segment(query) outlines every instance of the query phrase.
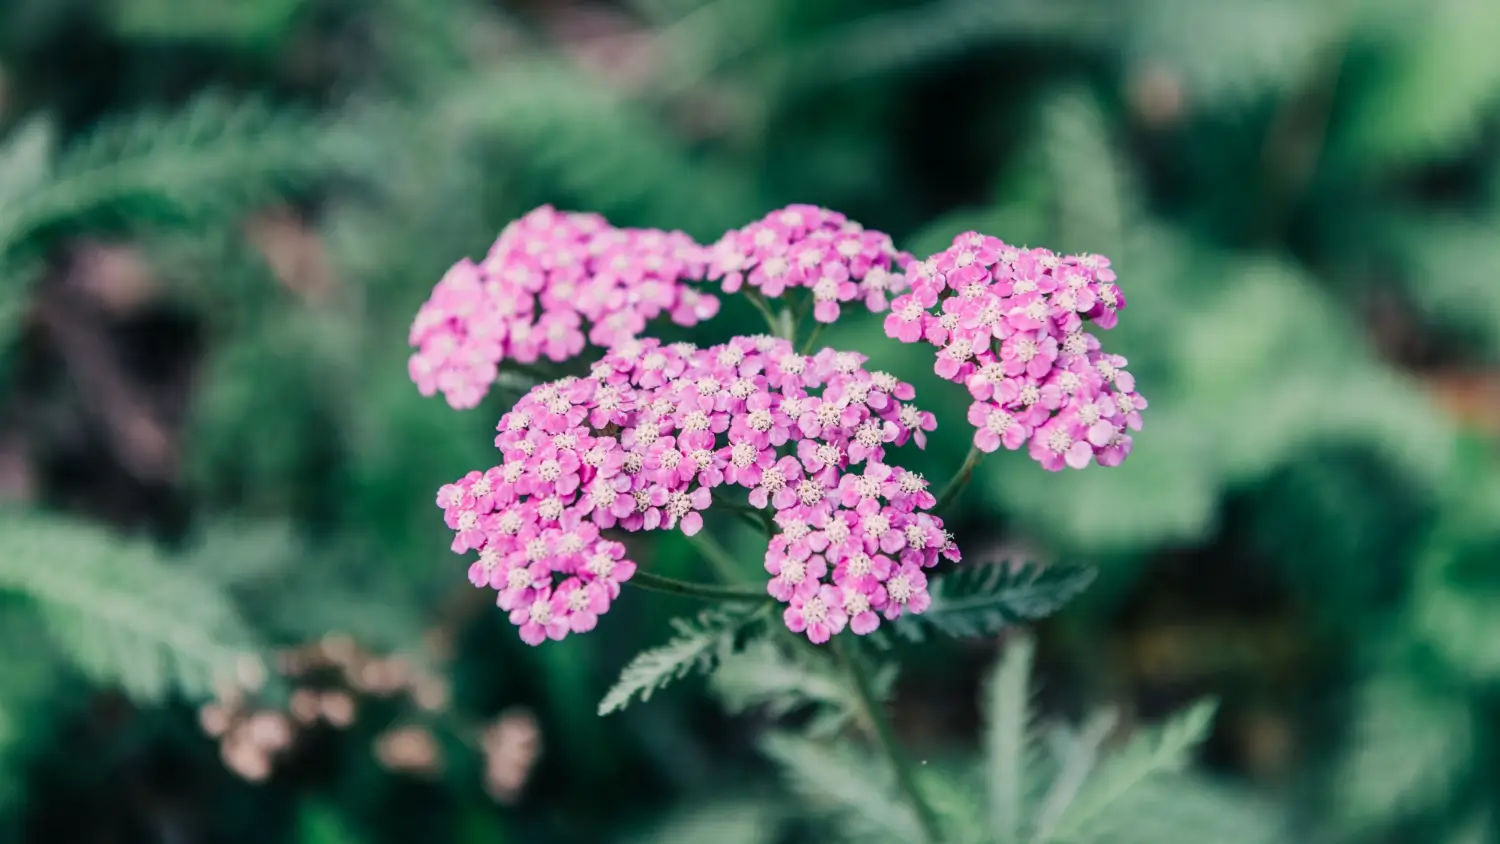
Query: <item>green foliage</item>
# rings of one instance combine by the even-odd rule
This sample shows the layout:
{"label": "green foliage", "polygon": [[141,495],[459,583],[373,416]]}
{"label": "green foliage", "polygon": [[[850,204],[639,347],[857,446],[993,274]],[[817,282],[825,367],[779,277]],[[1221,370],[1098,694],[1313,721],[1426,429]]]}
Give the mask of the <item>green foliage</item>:
{"label": "green foliage", "polygon": [[77,668],[99,683],[119,685],[132,695],[150,702],[176,690],[191,697],[208,694],[218,674],[233,668],[237,660],[253,655],[257,645],[254,636],[219,589],[210,581],[169,562],[151,546],[138,540],[125,540],[101,529],[40,515],[7,514],[0,532],[0,589],[26,598],[43,620],[55,644]]}
{"label": "green foliage", "polygon": [[[722,659],[711,675],[710,688],[730,713],[737,714],[757,709],[776,719],[808,707],[814,708],[814,715],[803,728],[808,735],[832,736],[858,714],[860,707],[857,693],[828,661],[814,658],[805,648],[790,649],[780,646],[777,639],[764,638],[751,641],[742,648]],[[874,684],[881,699],[889,696],[896,678],[896,666],[888,663],[875,673]]]}
{"label": "green foliage", "polygon": [[695,619],[672,619],[671,624],[676,635],[665,645],[644,651],[631,660],[622,671],[619,679],[600,702],[598,709],[600,716],[623,710],[635,699],[645,702],[654,693],[694,672],[707,670],[731,651],[741,633],[764,615],[764,608],[734,607],[702,611]]}
{"label": "green foliage", "polygon": [[849,746],[829,746],[792,733],[768,733],[761,741],[761,749],[780,766],[789,786],[818,812],[836,820],[844,837],[852,841],[920,841],[919,826],[908,805],[896,793],[886,766],[879,760]]}
{"label": "green foliage", "polygon": [[627,836],[623,840],[624,844],[699,844],[712,841],[716,844],[771,844],[777,840],[778,824],[781,813],[770,803],[754,800],[721,800],[692,806],[670,815],[645,833]]}
{"label": "green foliage", "polygon": [[51,134],[44,124],[32,125],[13,143],[21,146],[1,166],[36,170],[25,175],[0,178],[0,186],[14,192],[0,201],[0,254],[8,254],[48,227],[112,215],[136,225],[149,220],[200,226],[222,223],[234,215],[303,184],[310,176],[325,174],[334,164],[333,152],[324,147],[318,124],[258,100],[236,102],[211,92],[199,96],[177,112],[145,112],[106,122],[52,156],[46,146]]}
{"label": "green foliage", "polygon": [[[1208,735],[1216,704],[1201,701],[1157,726],[1136,730],[1117,750],[1104,747],[1117,726],[1113,714],[1099,712],[1076,731],[1060,724],[1044,730],[1031,715],[1029,676],[1035,647],[1028,636],[1015,636],[989,677],[981,704],[987,731],[982,760],[924,768],[921,782],[937,808],[948,840],[989,844],[1065,842],[1072,844],[1116,842],[1212,842],[1265,844],[1284,839],[1274,810],[1253,796],[1184,772],[1195,749]],[[835,824],[842,838],[853,841],[920,842],[924,840],[908,805],[873,761],[846,746],[829,746],[803,736],[780,732],[763,739],[762,749],[781,766],[790,786]]]}
{"label": "green foliage", "polygon": [[921,615],[903,616],[896,628],[903,636],[920,641],[928,629],[956,638],[992,635],[1017,622],[1039,619],[1052,614],[1088,587],[1096,573],[1087,567],[1071,565],[1046,565],[1018,559],[1003,559],[979,563],[964,563],[946,575],[934,579],[930,589],[933,604]]}
{"label": "green foliage", "polygon": [[1420,6],[1393,3],[1387,14],[1374,16],[1362,34],[1382,48],[1371,60],[1372,68],[1356,84],[1342,139],[1351,157],[1374,164],[1393,161],[1403,163],[1419,157],[1445,154],[1475,138],[1490,108],[1497,104],[1496,90],[1500,85],[1500,58],[1489,46],[1489,37],[1500,28],[1500,8],[1483,0],[1437,0]]}

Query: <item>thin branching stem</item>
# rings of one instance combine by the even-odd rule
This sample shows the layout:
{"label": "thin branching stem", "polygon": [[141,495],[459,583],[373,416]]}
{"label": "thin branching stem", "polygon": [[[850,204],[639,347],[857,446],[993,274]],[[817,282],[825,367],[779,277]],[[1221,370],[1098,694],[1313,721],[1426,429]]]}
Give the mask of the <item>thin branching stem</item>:
{"label": "thin branching stem", "polygon": [[972,479],[973,471],[984,455],[977,447],[971,445],[964,462],[955,474],[944,487],[931,511],[935,514],[939,514],[956,498]]}
{"label": "thin branching stem", "polygon": [[812,330],[804,342],[800,350],[800,354],[805,355],[809,354],[822,331],[824,323],[816,322]]}
{"label": "thin branching stem", "polygon": [[745,290],[746,299],[761,313],[767,324],[769,331],[774,334],[779,334],[781,326],[777,316],[770,308],[768,302],[760,292],[753,289]]}
{"label": "thin branching stem", "polygon": [[735,587],[684,581],[638,570],[626,583],[644,590],[679,596],[691,597],[714,601],[732,601],[757,602],[770,600],[764,591]]}
{"label": "thin branching stem", "polygon": [[765,511],[733,502],[725,498],[716,491],[713,494],[713,499],[716,505],[731,511],[758,530],[762,531],[769,537],[776,532],[774,523]]}
{"label": "thin branching stem", "polygon": [[941,839],[936,815],[921,793],[912,768],[897,740],[890,722],[885,713],[883,703],[876,693],[873,681],[866,667],[844,636],[836,636],[831,644],[837,658],[852,682],[859,698],[865,721],[872,726],[877,740],[892,766],[898,786],[913,809],[926,844],[937,844]]}
{"label": "thin branching stem", "polygon": [[743,582],[742,572],[732,556],[720,543],[707,533],[701,531],[687,538],[715,570],[721,579],[730,584]]}

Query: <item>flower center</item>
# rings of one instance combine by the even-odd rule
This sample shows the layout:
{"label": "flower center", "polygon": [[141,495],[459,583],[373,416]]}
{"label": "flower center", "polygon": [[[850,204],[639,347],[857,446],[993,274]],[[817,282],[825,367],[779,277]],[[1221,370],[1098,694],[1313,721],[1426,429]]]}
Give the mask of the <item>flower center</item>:
{"label": "flower center", "polygon": [[783,489],[786,485],[784,470],[777,466],[773,466],[766,469],[762,476],[762,484],[768,491],[775,492]]}
{"label": "flower center", "polygon": [[753,463],[757,455],[757,449],[748,443],[741,442],[734,444],[731,448],[731,463],[738,468],[746,468]]}
{"label": "flower center", "polygon": [[816,596],[811,598],[804,604],[803,613],[805,620],[810,624],[819,624],[826,621],[828,614],[828,609],[822,598]]}
{"label": "flower center", "polygon": [[927,535],[920,525],[913,524],[907,526],[904,530],[904,535],[909,546],[919,550],[924,550],[927,546]]}
{"label": "flower center", "polygon": [[608,553],[598,553],[590,557],[586,565],[587,571],[600,579],[607,579],[612,573],[615,566],[615,561]]}
{"label": "flower center", "polygon": [[898,315],[901,320],[907,322],[912,322],[918,320],[925,310],[921,304],[915,300],[911,300],[903,305]]}
{"label": "flower center", "polygon": [[542,501],[538,508],[538,514],[544,519],[548,521],[556,521],[561,518],[564,510],[564,506],[560,499],[554,496]]}
{"label": "flower center", "polygon": [[890,529],[890,519],[883,513],[876,513],[864,518],[862,523],[866,534],[871,537],[878,539],[884,536]]}
{"label": "flower center", "polygon": [[788,558],[782,562],[781,577],[784,581],[790,584],[795,585],[802,583],[806,575],[806,569],[804,561]]}
{"label": "flower center", "polygon": [[581,612],[586,608],[589,602],[589,597],[586,590],[581,588],[573,591],[568,595],[567,602],[568,609],[572,612]]}
{"label": "flower center", "polygon": [[952,360],[960,362],[965,361],[971,357],[971,347],[969,341],[959,338],[954,340],[944,351],[944,354]]}
{"label": "flower center", "polygon": [[1015,346],[1017,359],[1024,363],[1028,363],[1036,357],[1039,351],[1034,341],[1028,338],[1019,338]]}
{"label": "flower center", "polygon": [[663,369],[667,362],[666,356],[659,352],[652,352],[642,360],[640,365],[643,370],[653,371]]}
{"label": "flower center", "polygon": [[640,454],[636,452],[627,452],[624,456],[622,462],[622,471],[629,475],[634,475],[639,473],[644,467],[644,457]]}
{"label": "flower center", "polygon": [[491,572],[499,563],[500,559],[500,555],[498,551],[492,548],[485,548],[479,552],[478,562],[480,563],[486,573]]}
{"label": "flower center", "polygon": [[879,424],[873,420],[865,420],[856,431],[855,441],[866,448],[873,447],[879,444],[882,440],[882,432]]}
{"label": "flower center", "polygon": [[458,529],[461,531],[468,531],[473,529],[478,525],[479,517],[474,511],[464,511],[458,518]]}
{"label": "flower center", "polygon": [[678,518],[684,516],[692,510],[692,504],[688,493],[679,491],[671,494],[665,506],[665,510],[671,515]]}
{"label": "flower center", "polygon": [[673,449],[667,449],[660,454],[659,459],[661,467],[668,469],[675,469],[680,465],[681,459],[681,453]]}
{"label": "flower center", "polygon": [[645,512],[651,508],[650,493],[648,490],[638,490],[633,493],[633,497],[636,511],[641,513]]}
{"label": "flower center", "polygon": [[754,430],[762,433],[770,430],[773,425],[773,418],[771,413],[767,410],[762,409],[753,411],[747,416],[746,421],[747,426]]}
{"label": "flower center", "polygon": [[846,541],[849,537],[851,532],[848,524],[841,519],[835,519],[829,523],[824,532],[829,541],[834,544],[838,544]]}
{"label": "flower center", "polygon": [[706,413],[700,410],[695,410],[688,413],[683,420],[683,429],[687,431],[700,431],[707,430],[710,426],[710,420]]}
{"label": "flower center", "polygon": [[538,468],[538,475],[543,481],[550,482],[557,480],[560,476],[562,472],[560,464],[555,460],[550,458],[543,461]]}
{"label": "flower center", "polygon": [[886,586],[887,592],[891,600],[901,604],[907,603],[912,594],[912,588],[906,575],[898,575],[887,581]]}
{"label": "flower center", "polygon": [[549,549],[546,541],[540,538],[536,538],[528,541],[525,546],[524,550],[525,558],[530,562],[537,562],[546,558],[549,554]]}
{"label": "flower center", "polygon": [[818,445],[815,449],[815,454],[820,463],[827,465],[836,465],[840,460],[842,456],[841,450],[838,446],[827,443],[823,443]]}
{"label": "flower center", "polygon": [[487,477],[482,477],[474,482],[470,489],[470,493],[476,498],[489,495],[492,491],[492,485]]}
{"label": "flower center", "polygon": [[507,590],[518,590],[526,588],[530,586],[532,581],[530,572],[524,567],[512,568],[507,574],[506,579]]}
{"label": "flower center", "polygon": [[920,428],[921,418],[921,411],[914,405],[903,405],[898,412],[898,416],[903,426],[909,429],[914,430]]}
{"label": "flower center", "polygon": [[537,600],[530,605],[529,612],[529,617],[533,622],[544,625],[550,623],[552,619],[552,609],[549,601],[542,600]]}
{"label": "flower center", "polygon": [[1047,445],[1050,450],[1057,454],[1061,454],[1069,450],[1073,443],[1073,439],[1066,431],[1059,429],[1055,429],[1048,435]]}
{"label": "flower center", "polygon": [[804,506],[814,506],[824,498],[824,490],[822,485],[810,479],[803,479],[798,485],[796,492],[798,498]]}
{"label": "flower center", "polygon": [[591,502],[598,508],[607,508],[611,506],[618,496],[617,491],[606,482],[601,480],[593,484],[590,488],[589,497]]}
{"label": "flower center", "polygon": [[813,294],[816,300],[821,302],[832,301],[836,300],[840,283],[835,279],[827,277],[822,277],[813,287]]}
{"label": "flower center", "polygon": [[845,596],[845,608],[848,613],[852,615],[857,615],[868,611],[870,607],[868,597],[863,592],[853,592]]}
{"label": "flower center", "polygon": [[507,511],[500,516],[497,522],[497,528],[500,533],[504,535],[515,536],[520,530],[523,523],[521,516],[513,511]]}

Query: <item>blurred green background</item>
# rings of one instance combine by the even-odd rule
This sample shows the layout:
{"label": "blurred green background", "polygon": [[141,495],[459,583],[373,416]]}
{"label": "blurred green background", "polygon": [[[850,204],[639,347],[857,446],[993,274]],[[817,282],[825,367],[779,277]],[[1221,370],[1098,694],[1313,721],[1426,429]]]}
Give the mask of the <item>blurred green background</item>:
{"label": "blurred green background", "polygon": [[[1211,693],[1223,703],[1200,767],[1281,841],[1483,843],[1500,837],[1500,203],[1500,2],[1469,0],[0,0],[0,839],[33,842],[799,842],[817,837],[753,743],[765,714],[726,715],[696,680],[603,720],[594,707],[629,656],[668,637],[667,619],[695,606],[635,592],[591,634],[531,650],[466,579],[432,499],[439,484],[493,463],[492,431],[514,388],[463,414],[418,396],[405,373],[409,319],[449,263],[482,253],[503,224],[539,203],[603,212],[616,224],[684,229],[704,241],[791,201],[833,206],[924,255],[971,227],[1017,243],[1108,254],[1131,304],[1105,346],[1127,357],[1152,408],[1124,467],[1051,476],[1016,454],[988,459],[954,518],[967,559],[1024,556],[1097,565],[1096,586],[1040,630],[1041,710],[1072,717],[1101,702],[1121,706],[1126,728]],[[977,754],[977,688],[996,641],[915,645],[897,689],[897,729],[920,757]],[[941,479],[964,458],[966,395],[932,376],[930,349],[888,342],[868,314],[822,335],[912,379],[948,435],[899,460]],[[646,566],[691,577],[698,563],[679,536],[662,536]],[[696,336],[722,337],[724,316]]]}

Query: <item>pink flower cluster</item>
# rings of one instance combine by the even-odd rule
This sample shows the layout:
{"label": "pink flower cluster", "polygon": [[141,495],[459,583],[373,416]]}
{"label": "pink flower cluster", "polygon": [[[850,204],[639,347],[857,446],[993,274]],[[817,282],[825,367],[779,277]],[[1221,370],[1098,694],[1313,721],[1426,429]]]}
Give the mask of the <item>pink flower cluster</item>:
{"label": "pink flower cluster", "polygon": [[887,308],[887,296],[905,290],[905,279],[900,272],[913,258],[896,250],[889,235],[866,229],[837,212],[811,205],[791,205],[743,228],[728,232],[711,249],[709,279],[722,279],[724,293],[735,293],[747,282],[769,298],[779,298],[788,288],[808,287],[814,303],[813,316],[818,322],[831,323],[838,319],[841,304],[861,300],[870,310],[880,312]]}
{"label": "pink flower cluster", "polygon": [[753,507],[773,509],[779,529],[765,558],[769,594],[786,604],[785,622],[817,643],[848,626],[856,633],[870,633],[885,618],[924,611],[929,602],[923,570],[959,555],[951,537],[928,511],[935,503],[922,476],[883,463],[886,448],[915,439],[920,447],[936,421],[911,403],[914,388],[889,374],[864,370],[865,356],[826,349],[811,357],[799,355],[786,340],[764,336],[736,338],[708,349],[647,339],[623,342],[595,364],[587,378],[568,378],[533,388],[500,422],[496,442],[504,463],[445,486],[437,494],[457,552],[479,551],[469,575],[475,585],[492,587],[529,644],[591,629],[636,569],[621,544],[601,537],[600,530],[638,531],[677,528],[696,534],[718,488],[742,490]]}
{"label": "pink flower cluster", "polygon": [[1104,466],[1117,466],[1132,449],[1131,431],[1139,430],[1146,400],[1137,394],[1123,357],[1102,353],[1098,339],[1083,330],[1085,322],[1111,329],[1125,303],[1107,259],[1097,255],[1061,256],[1044,249],[1022,249],[973,231],[956,237],[950,248],[910,267],[911,291],[895,300],[885,320],[886,335],[907,343],[924,340],[938,348],[935,370],[942,378],[967,385],[974,400],[967,418],[975,427],[974,444],[989,453],[1003,446],[1014,451],[1029,442],[1029,454],[1047,470],[1080,469],[1095,461]]}
{"label": "pink flower cluster", "polygon": [[418,350],[409,360],[409,373],[424,396],[442,392],[453,408],[476,407],[498,375],[498,364],[506,359],[531,364],[543,357],[558,363],[579,354],[586,342],[606,348],[639,335],[648,321],[664,313],[681,325],[693,325],[718,313],[719,300],[684,283],[704,278],[706,251],[683,232],[613,228],[598,214],[568,213],[544,205],[506,226],[481,263],[463,259],[446,273],[416,317],[408,341]]}

